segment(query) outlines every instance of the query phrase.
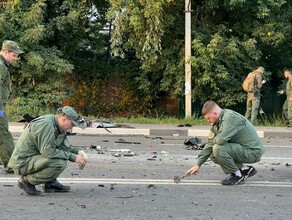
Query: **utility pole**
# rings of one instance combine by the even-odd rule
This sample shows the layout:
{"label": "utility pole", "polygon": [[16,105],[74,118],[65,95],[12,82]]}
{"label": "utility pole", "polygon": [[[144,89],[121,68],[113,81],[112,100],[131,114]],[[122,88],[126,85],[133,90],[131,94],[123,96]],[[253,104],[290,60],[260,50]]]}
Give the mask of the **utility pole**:
{"label": "utility pole", "polygon": [[191,57],[191,11],[192,13],[191,6],[191,0],[185,0],[185,118],[191,117],[192,113],[192,109],[191,84],[191,63],[190,65],[189,60]]}

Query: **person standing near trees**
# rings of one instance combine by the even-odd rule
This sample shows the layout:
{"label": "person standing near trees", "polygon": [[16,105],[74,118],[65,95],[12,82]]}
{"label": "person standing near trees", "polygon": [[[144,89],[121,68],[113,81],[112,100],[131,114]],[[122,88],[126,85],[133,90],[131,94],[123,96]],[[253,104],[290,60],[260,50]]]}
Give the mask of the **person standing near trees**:
{"label": "person standing near trees", "polygon": [[262,87],[262,85],[267,81],[263,80],[263,75],[265,70],[264,68],[260,66],[255,70],[248,74],[246,78],[243,83],[243,88],[247,93],[246,110],[245,117],[249,120],[250,120],[252,124],[255,124],[256,122],[260,107],[260,100],[261,96],[260,92]]}
{"label": "person standing near trees", "polygon": [[14,148],[13,138],[9,130],[8,123],[8,119],[5,111],[5,107],[9,97],[10,91],[10,75],[8,69],[11,63],[12,63],[18,59],[19,54],[24,53],[20,48],[16,42],[9,40],[5,40],[2,45],[2,48],[0,54],[0,157],[2,162],[4,166],[5,172],[13,172],[13,170],[7,166],[8,163]]}
{"label": "person standing near trees", "polygon": [[286,79],[288,80],[286,84],[286,99],[284,103],[282,108],[283,112],[283,117],[287,126],[290,127],[292,127],[292,76],[291,78],[292,73],[290,69],[286,69],[283,74]]}

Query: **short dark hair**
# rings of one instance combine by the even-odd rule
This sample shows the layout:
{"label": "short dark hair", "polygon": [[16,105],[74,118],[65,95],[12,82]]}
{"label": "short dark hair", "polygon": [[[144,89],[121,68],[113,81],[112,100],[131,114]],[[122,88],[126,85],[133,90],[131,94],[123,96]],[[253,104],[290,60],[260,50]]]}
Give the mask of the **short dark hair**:
{"label": "short dark hair", "polygon": [[213,101],[210,100],[206,102],[203,106],[202,110],[202,114],[203,116],[211,112],[214,108],[214,107],[219,106]]}

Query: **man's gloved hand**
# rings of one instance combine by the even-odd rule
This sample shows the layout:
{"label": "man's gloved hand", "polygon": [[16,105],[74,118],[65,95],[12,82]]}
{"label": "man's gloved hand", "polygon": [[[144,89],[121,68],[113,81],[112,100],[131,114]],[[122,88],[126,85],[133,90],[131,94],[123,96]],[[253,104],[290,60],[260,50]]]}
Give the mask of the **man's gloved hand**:
{"label": "man's gloved hand", "polygon": [[81,151],[78,151],[78,155],[80,155],[87,161],[88,160],[88,156],[83,150],[79,150]]}
{"label": "man's gloved hand", "polygon": [[283,90],[279,90],[278,92],[277,90],[277,93],[282,94],[285,92]]}
{"label": "man's gloved hand", "polygon": [[266,82],[266,80],[262,80],[262,84],[265,84]]}

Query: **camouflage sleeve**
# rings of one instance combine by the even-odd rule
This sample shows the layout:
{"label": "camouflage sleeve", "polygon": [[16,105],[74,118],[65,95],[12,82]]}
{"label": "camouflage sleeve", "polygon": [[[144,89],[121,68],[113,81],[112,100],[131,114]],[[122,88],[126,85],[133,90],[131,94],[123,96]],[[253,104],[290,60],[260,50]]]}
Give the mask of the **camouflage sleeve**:
{"label": "camouflage sleeve", "polygon": [[286,86],[286,91],[287,99],[292,98],[292,80],[289,79]]}
{"label": "camouflage sleeve", "polygon": [[197,158],[196,164],[199,166],[203,165],[210,156],[212,152],[213,146],[214,145],[210,142],[206,143],[206,144],[202,150],[199,154]]}
{"label": "camouflage sleeve", "polygon": [[234,112],[235,113],[230,114],[224,118],[224,119],[220,125],[220,128],[218,132],[214,138],[213,137],[212,141],[214,144],[222,145],[226,144],[229,140],[239,132],[245,127],[245,121],[239,117],[236,117],[236,114],[239,114]]}
{"label": "camouflage sleeve", "polygon": [[37,123],[37,126],[34,127],[34,135],[36,139],[36,145],[39,149],[40,153],[45,157],[50,158],[55,158],[69,160],[73,162],[76,160],[76,153],[56,147],[56,142],[54,134],[54,130],[53,126],[47,123]]}
{"label": "camouflage sleeve", "polygon": [[4,108],[5,101],[4,98],[4,90],[5,88],[4,77],[3,75],[5,70],[3,66],[1,64],[0,67],[0,110],[3,110]]}
{"label": "camouflage sleeve", "polygon": [[255,77],[255,85],[256,89],[260,90],[262,87],[262,74],[256,74]]}

